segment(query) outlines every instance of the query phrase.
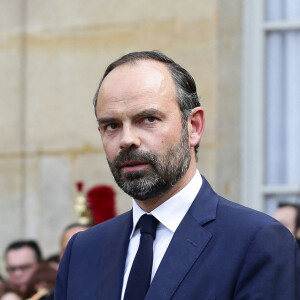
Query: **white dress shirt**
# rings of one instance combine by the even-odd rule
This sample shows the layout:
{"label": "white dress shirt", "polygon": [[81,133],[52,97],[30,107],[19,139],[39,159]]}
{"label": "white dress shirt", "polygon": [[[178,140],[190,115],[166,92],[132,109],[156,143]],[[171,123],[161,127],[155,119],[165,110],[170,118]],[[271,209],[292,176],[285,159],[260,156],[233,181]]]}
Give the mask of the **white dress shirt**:
{"label": "white dress shirt", "polygon": [[[195,174],[189,183],[185,187],[172,197],[156,208],[151,213],[159,222],[156,233],[156,237],[153,244],[153,262],[151,280],[152,280],[167,249],[176,230],[193,202],[201,187],[202,183],[202,178],[198,170],[196,170]],[[130,238],[127,255],[123,280],[123,285],[121,299],[123,299],[127,282],[132,265],[139,246],[140,236],[140,230],[136,226],[141,216],[146,213],[145,211],[140,208],[133,198],[133,229]]]}

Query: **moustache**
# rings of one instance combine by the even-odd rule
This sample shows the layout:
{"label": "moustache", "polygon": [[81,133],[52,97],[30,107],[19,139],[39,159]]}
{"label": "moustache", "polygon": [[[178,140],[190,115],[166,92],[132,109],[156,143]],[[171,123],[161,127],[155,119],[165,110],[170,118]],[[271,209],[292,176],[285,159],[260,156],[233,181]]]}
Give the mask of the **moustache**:
{"label": "moustache", "polygon": [[133,150],[124,150],[118,154],[114,161],[114,166],[117,168],[122,168],[123,164],[127,162],[128,161],[138,161],[143,163],[147,163],[151,165],[155,165],[157,161],[156,157],[153,153],[149,152]]}

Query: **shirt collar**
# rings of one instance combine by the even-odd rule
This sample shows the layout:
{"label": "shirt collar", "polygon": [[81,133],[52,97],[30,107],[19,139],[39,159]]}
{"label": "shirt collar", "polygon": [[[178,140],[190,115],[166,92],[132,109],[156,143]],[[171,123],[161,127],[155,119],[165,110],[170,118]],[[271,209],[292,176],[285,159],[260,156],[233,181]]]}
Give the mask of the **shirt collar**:
{"label": "shirt collar", "polygon": [[[188,184],[181,190],[176,194],[163,203],[152,211],[151,210],[151,214],[162,224],[174,233],[185,215],[193,202],[201,187],[202,183],[202,178],[198,170],[196,170],[195,174]],[[134,232],[137,224],[141,216],[147,212],[141,209],[134,199],[132,199],[133,207],[133,229],[130,238],[132,238]]]}

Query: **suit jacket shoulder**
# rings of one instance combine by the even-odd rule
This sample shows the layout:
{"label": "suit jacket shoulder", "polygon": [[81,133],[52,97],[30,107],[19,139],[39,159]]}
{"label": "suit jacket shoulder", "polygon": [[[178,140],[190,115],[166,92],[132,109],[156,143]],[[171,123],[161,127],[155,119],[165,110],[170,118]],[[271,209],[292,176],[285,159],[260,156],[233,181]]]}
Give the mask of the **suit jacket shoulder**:
{"label": "suit jacket shoulder", "polygon": [[270,300],[291,299],[295,300],[299,298],[300,278],[300,261],[299,251],[294,238],[287,229],[274,219],[264,214],[229,201],[216,194],[203,177],[203,184],[195,200],[176,231],[150,287],[146,300],[158,299],[163,300],[171,299],[175,300],[186,299],[220,299],[224,300],[241,299],[266,299]]}

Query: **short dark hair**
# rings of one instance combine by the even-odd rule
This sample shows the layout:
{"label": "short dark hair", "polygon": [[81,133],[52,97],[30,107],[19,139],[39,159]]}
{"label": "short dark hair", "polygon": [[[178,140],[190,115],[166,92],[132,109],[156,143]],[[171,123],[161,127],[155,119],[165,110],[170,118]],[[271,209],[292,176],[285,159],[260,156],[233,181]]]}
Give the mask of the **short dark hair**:
{"label": "short dark hair", "polygon": [[24,247],[28,247],[32,249],[35,255],[36,259],[36,260],[39,264],[42,260],[42,254],[39,246],[37,242],[33,240],[17,240],[8,245],[5,251],[5,256],[11,250],[16,250]]}
{"label": "short dark hair", "polygon": [[295,234],[299,228],[300,230],[300,206],[299,204],[284,202],[282,202],[278,204],[278,208],[288,207],[292,207],[296,209],[296,213],[295,226]]}
{"label": "short dark hair", "polygon": [[51,255],[45,259],[44,258],[44,262],[49,263],[53,262],[55,263],[59,263],[59,254],[53,254]]}
{"label": "short dark hair", "polygon": [[[197,94],[196,85],[194,80],[190,73],[170,58],[164,54],[158,51],[142,51],[138,52],[133,52],[125,55],[110,64],[105,71],[103,76],[100,82],[93,100],[95,114],[97,118],[96,109],[99,91],[101,87],[103,81],[108,74],[114,69],[119,66],[124,64],[129,63],[133,64],[140,60],[154,60],[162,63],[167,66],[174,81],[177,91],[177,99],[181,113],[182,121],[184,127],[192,110],[192,109],[196,107],[200,107],[200,102],[199,98]],[[195,154],[199,146],[199,142],[195,147]]]}

